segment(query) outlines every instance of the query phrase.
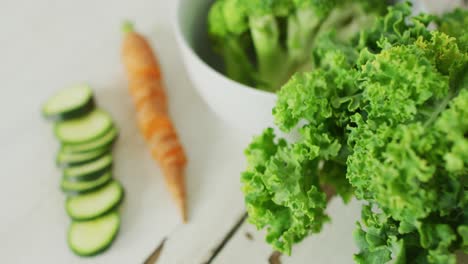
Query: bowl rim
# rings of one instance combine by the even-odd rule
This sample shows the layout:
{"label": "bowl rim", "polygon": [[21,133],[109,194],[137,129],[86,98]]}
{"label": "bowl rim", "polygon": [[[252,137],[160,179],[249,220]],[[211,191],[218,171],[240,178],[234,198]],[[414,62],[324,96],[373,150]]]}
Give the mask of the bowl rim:
{"label": "bowl rim", "polygon": [[192,57],[206,70],[219,77],[225,80],[233,86],[236,86],[248,93],[252,93],[256,95],[265,96],[276,96],[276,93],[261,90],[244,84],[233,80],[229,78],[223,74],[217,71],[207,63],[196,53],[192,47],[188,42],[185,35],[182,32],[182,27],[180,18],[182,6],[182,2],[187,0],[176,0],[176,5],[175,14],[173,17],[174,23],[171,24],[175,27],[175,33],[177,41],[182,47],[183,49],[187,50]]}

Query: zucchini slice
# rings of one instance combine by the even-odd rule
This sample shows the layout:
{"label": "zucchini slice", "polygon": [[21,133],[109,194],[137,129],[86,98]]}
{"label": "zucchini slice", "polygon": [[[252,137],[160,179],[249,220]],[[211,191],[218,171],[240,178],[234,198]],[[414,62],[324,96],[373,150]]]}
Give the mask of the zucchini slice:
{"label": "zucchini slice", "polygon": [[82,165],[86,163],[88,163],[97,159],[110,152],[110,148],[106,147],[102,147],[88,152],[79,153],[67,152],[62,147],[60,150],[57,155],[57,165],[62,168],[65,168],[73,166]]}
{"label": "zucchini slice", "polygon": [[90,220],[96,218],[105,214],[117,207],[120,203],[123,198],[124,194],[123,188],[119,182],[113,180],[107,184],[103,187],[93,192],[88,193],[78,196],[69,197],[66,201],[66,210],[69,216],[74,220],[80,221],[83,220]]}
{"label": "zucchini slice", "polygon": [[104,173],[110,169],[113,163],[113,159],[111,154],[107,154],[95,160],[85,164],[71,167],[64,169],[63,174],[64,179],[68,181],[74,182],[81,181],[92,181],[98,178]]}
{"label": "zucchini slice", "polygon": [[95,104],[93,97],[93,92],[89,86],[85,85],[76,85],[60,91],[54,95],[46,102],[42,108],[42,112],[45,117],[49,119],[58,121],[61,120],[65,120],[78,117],[87,113],[94,109]]}
{"label": "zucchini slice", "polygon": [[94,181],[80,182],[72,182],[65,180],[67,179],[62,179],[61,184],[61,188],[63,192],[69,196],[73,196],[88,193],[97,190],[105,185],[112,180],[112,172],[108,171]]}
{"label": "zucchini slice", "polygon": [[101,137],[92,141],[80,144],[63,144],[62,147],[63,152],[72,153],[78,153],[94,151],[97,149],[104,148],[110,148],[113,143],[116,139],[118,135],[118,130],[114,127],[113,127],[108,131]]}
{"label": "zucchini slice", "polygon": [[84,116],[75,119],[71,119],[63,121],[56,123],[54,130],[56,136],[62,143],[67,144],[78,144],[88,142],[98,138],[103,135],[112,127],[113,123],[112,119],[109,114],[102,110],[97,109],[91,112]]}
{"label": "zucchini slice", "polygon": [[93,256],[103,252],[111,246],[120,228],[120,215],[116,212],[111,212],[93,220],[78,222],[72,222],[69,228],[68,235],[68,244],[71,250],[76,254],[80,256]]}

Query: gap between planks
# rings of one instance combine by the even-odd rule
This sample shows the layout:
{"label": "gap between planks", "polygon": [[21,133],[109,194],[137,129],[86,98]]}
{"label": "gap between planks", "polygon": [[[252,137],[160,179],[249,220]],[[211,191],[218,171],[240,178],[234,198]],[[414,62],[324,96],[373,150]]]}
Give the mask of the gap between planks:
{"label": "gap between planks", "polygon": [[164,247],[165,241],[166,243],[167,238],[164,238],[163,240],[158,246],[145,261],[144,264],[156,264],[161,254]]}
{"label": "gap between planks", "polygon": [[206,261],[202,262],[202,264],[212,264],[215,259],[228,243],[239,230],[240,228],[246,220],[247,218],[247,213],[245,212],[229,231],[218,245],[213,251]]}
{"label": "gap between planks", "polygon": [[[243,225],[247,218],[247,213],[244,213],[229,231],[224,237],[221,241],[214,249],[210,255],[208,256],[207,260],[202,262],[202,264],[212,264],[215,259],[224,248],[238,231],[242,225]],[[166,237],[151,254],[145,261],[144,264],[156,264],[164,248],[164,245],[167,239]]]}

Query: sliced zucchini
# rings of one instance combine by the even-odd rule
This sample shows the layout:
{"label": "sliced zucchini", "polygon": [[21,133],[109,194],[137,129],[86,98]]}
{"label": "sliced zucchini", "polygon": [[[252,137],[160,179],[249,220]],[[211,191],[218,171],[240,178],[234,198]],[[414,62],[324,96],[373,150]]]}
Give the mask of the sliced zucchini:
{"label": "sliced zucchini", "polygon": [[77,222],[73,221],[69,227],[68,236],[68,244],[71,250],[76,254],[80,256],[93,256],[103,252],[104,251],[109,248],[115,239],[120,227],[120,215],[116,212],[111,212],[93,220]]}
{"label": "sliced zucchini", "polygon": [[98,138],[103,135],[112,127],[113,123],[111,118],[108,113],[102,110],[94,110],[86,115],[75,119],[70,119],[65,121],[57,122],[54,129],[56,137],[63,143],[66,144],[80,144],[88,142]]}
{"label": "sliced zucchini", "polygon": [[63,174],[64,179],[68,181],[74,182],[81,181],[91,181],[95,180],[100,177],[100,176],[111,168],[113,161],[112,154],[107,154],[95,160],[85,164],[71,167],[64,169]]}
{"label": "sliced zucchini", "polygon": [[85,164],[95,160],[110,152],[110,148],[108,147],[101,147],[103,148],[98,148],[92,151],[79,153],[70,152],[66,152],[62,147],[57,155],[57,164],[58,166],[63,168]]}
{"label": "sliced zucchini", "polygon": [[94,151],[97,149],[104,148],[110,148],[113,142],[114,142],[118,135],[118,130],[114,127],[113,127],[101,137],[92,141],[81,144],[63,144],[61,149],[65,152],[70,153],[78,153]]}
{"label": "sliced zucchini", "polygon": [[70,196],[78,195],[87,193],[98,190],[98,189],[102,187],[112,180],[112,174],[109,170],[102,175],[100,177],[93,181],[77,182],[72,182],[65,180],[67,179],[62,179],[61,184],[61,188],[64,193]]}
{"label": "sliced zucchini", "polygon": [[93,92],[89,86],[85,85],[76,85],[60,91],[50,98],[44,105],[42,109],[42,112],[45,117],[54,120],[64,120],[78,117],[83,115],[93,110],[94,106]]}
{"label": "sliced zucchini", "polygon": [[74,220],[90,220],[96,218],[105,214],[115,208],[119,205],[124,195],[123,189],[120,183],[114,180],[113,180],[107,184],[103,187],[93,192],[92,192],[77,196],[69,197],[66,202],[66,210],[69,216]]}

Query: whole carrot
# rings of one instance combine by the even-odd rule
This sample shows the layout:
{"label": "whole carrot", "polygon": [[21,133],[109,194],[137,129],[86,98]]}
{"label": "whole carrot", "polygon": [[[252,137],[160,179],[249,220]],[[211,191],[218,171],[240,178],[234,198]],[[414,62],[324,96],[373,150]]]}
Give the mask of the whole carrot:
{"label": "whole carrot", "polygon": [[161,71],[156,58],[150,46],[145,37],[134,31],[131,23],[126,22],[123,27],[124,35],[122,54],[124,64],[126,68],[129,82],[129,91],[132,97],[137,113],[137,121],[142,134],[149,145],[153,158],[159,163],[165,178],[166,183],[171,193],[181,212],[183,221],[187,222],[185,179],[184,175],[187,160],[184,151],[168,113],[166,96],[161,75]]}

